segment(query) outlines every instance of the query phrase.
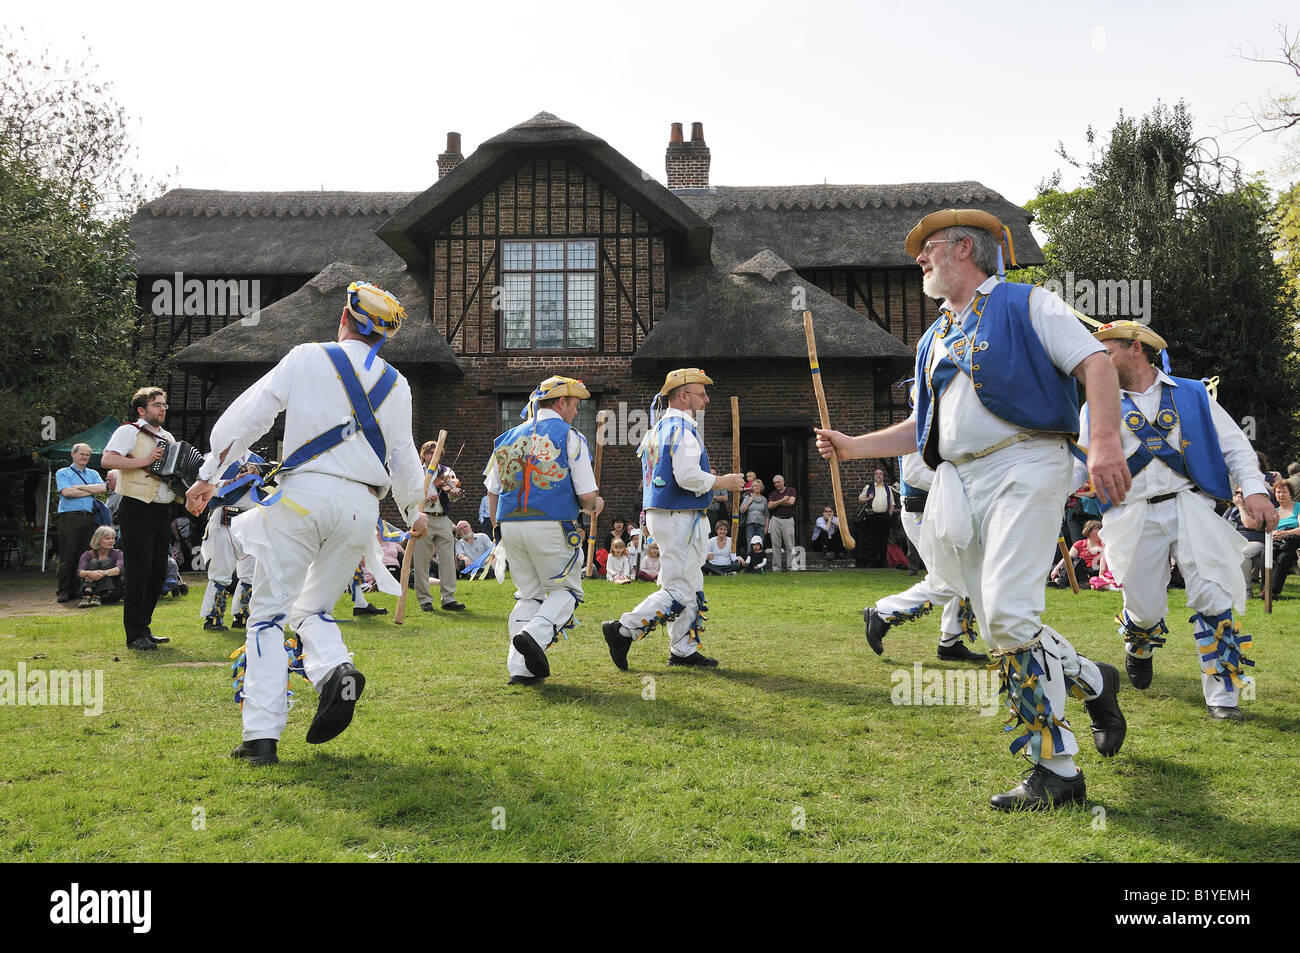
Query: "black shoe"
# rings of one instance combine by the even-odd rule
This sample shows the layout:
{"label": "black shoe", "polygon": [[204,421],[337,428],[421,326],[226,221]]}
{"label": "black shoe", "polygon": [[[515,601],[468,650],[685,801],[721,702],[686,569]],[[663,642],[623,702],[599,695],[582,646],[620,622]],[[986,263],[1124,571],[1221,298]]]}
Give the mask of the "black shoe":
{"label": "black shoe", "polygon": [[157,650],[157,645],[148,636],[139,638],[128,643],[127,647],[134,650],[141,651]]}
{"label": "black shoe", "polygon": [[1130,682],[1135,689],[1144,690],[1151,685],[1153,678],[1153,655],[1142,658],[1125,651],[1125,669]]}
{"label": "black shoe", "polygon": [[466,607],[464,604],[453,600],[452,602],[444,603],[440,606],[443,610],[452,611],[463,611]]}
{"label": "black shoe", "polygon": [[277,745],[277,739],[257,739],[244,741],[230,753],[231,757],[245,760],[254,765],[278,764]]}
{"label": "black shoe", "polygon": [[529,671],[536,677],[546,678],[550,675],[549,663],[545,652],[528,633],[521,633],[512,639],[512,645],[524,658]]}
{"label": "black shoe", "polygon": [[170,643],[170,637],[160,637],[150,634],[147,638],[156,645]]}
{"label": "black shoe", "polygon": [[883,654],[883,638],[890,625],[884,621],[874,607],[867,607],[864,612],[866,639],[875,654],[879,655]]}
{"label": "black shoe", "polygon": [[352,611],[353,616],[382,615],[387,614],[388,611],[386,607],[381,607],[370,604],[362,607],[354,607]]}
{"label": "black shoe", "polygon": [[989,655],[982,653],[976,653],[970,650],[964,642],[958,641],[950,645],[938,645],[937,657],[941,660],[980,663],[989,663]]}
{"label": "black shoe", "polygon": [[348,662],[344,662],[334,669],[327,678],[322,688],[316,714],[306,736],[307,743],[318,744],[331,740],[345,730],[352,720],[355,706],[361,695],[365,684],[365,677]]}
{"label": "black shoe", "polygon": [[420,606],[421,611],[428,612],[434,611],[433,603],[421,603]]}
{"label": "black shoe", "polygon": [[516,675],[511,677],[508,683],[510,685],[533,685],[541,683],[544,679],[539,676],[530,676]]}
{"label": "black shoe", "polygon": [[57,598],[58,603],[66,603],[74,600],[74,596],[70,595],[60,594]]}
{"label": "black shoe", "polygon": [[715,667],[719,664],[717,660],[713,658],[708,658],[697,651],[689,655],[679,656],[671,653],[667,662],[671,666],[700,667]]}
{"label": "black shoe", "polygon": [[1207,706],[1208,711],[1211,718],[1217,720],[1243,721],[1245,718],[1244,714],[1238,707],[1232,706]]}
{"label": "black shoe", "polygon": [[247,615],[237,615],[232,618],[230,629],[246,630],[247,619]]}
{"label": "black shoe", "polygon": [[221,632],[228,631],[227,627],[219,620],[215,621],[208,619],[204,622],[203,631]]}
{"label": "black shoe", "polygon": [[617,668],[622,671],[628,671],[627,657],[630,647],[634,640],[630,637],[622,635],[620,622],[617,620],[602,622],[602,632],[609,648],[610,656]]}
{"label": "black shoe", "polygon": [[178,591],[181,596],[188,596],[189,588],[187,584],[182,584],[178,586]]}
{"label": "black shoe", "polygon": [[1126,732],[1126,721],[1118,705],[1117,697],[1120,685],[1117,668],[1107,663],[1096,663],[1102,675],[1103,688],[1096,698],[1083,702],[1090,716],[1095,747],[1104,757],[1112,757],[1120,751]]}
{"label": "black shoe", "polygon": [[1072,778],[1062,778],[1041,765],[1036,765],[1025,780],[1010,791],[990,797],[990,803],[993,808],[1006,811],[1023,810],[1045,810],[1072,803],[1083,803],[1086,795],[1086,785],[1081,770]]}

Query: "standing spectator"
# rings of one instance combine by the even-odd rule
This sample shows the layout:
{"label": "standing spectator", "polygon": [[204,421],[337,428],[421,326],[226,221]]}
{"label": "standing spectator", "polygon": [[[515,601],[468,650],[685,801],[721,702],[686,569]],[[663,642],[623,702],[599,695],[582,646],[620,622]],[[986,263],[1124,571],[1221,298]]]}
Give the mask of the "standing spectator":
{"label": "standing spectator", "polygon": [[642,558],[637,573],[637,578],[644,581],[657,582],[660,569],[660,556],[658,544],[652,541],[649,545],[645,554]]}
{"label": "standing spectator", "polygon": [[168,483],[148,472],[148,467],[162,456],[164,443],[175,442],[175,437],[163,428],[168,407],[166,392],[159,387],[143,387],[132,396],[132,408],[138,419],[118,428],[110,438],[103,453],[104,465],[120,471],[118,488],[123,497],[117,514],[122,528],[124,563],[123,623],[128,647],[140,651],[152,650],[169,638],[152,636],[151,618],[167,574],[168,545],[170,536],[170,505],[176,497]]}
{"label": "standing spectator", "polygon": [[812,536],[812,547],[823,554],[828,559],[835,557],[845,557],[845,552],[842,542],[838,517],[834,516],[832,507],[827,506],[822,509],[822,515],[817,518]]}
{"label": "standing spectator", "polygon": [[[460,500],[463,494],[455,471],[440,463],[429,484],[429,492],[423,505],[423,511],[428,517],[428,534],[415,538],[412,559],[414,570],[414,587],[421,610],[428,612],[434,610],[429,585],[429,573],[432,556],[436,548],[441,606],[443,610],[458,611],[465,609],[464,605],[456,599],[457,567],[453,526],[448,514],[450,503]],[[431,462],[437,443],[431,440],[424,443],[420,451],[421,463],[427,468]]]}
{"label": "standing spectator", "polygon": [[766,532],[769,512],[767,499],[764,493],[764,485],[761,479],[755,478],[741,500],[742,539],[749,539],[756,535],[763,536]]}
{"label": "standing spectator", "polygon": [[706,549],[706,561],[703,566],[703,571],[708,574],[717,575],[735,573],[741,566],[731,551],[731,541],[729,537],[729,523],[724,520],[719,520],[716,525],[716,535],[707,542]]}
{"label": "standing spectator", "polygon": [[768,493],[769,519],[768,527],[772,542],[772,572],[781,572],[784,554],[785,571],[789,571],[790,563],[795,545],[794,508],[797,497],[797,489],[791,486],[787,486],[782,475],[778,474],[772,477],[773,490]]}
{"label": "standing spectator", "polygon": [[115,602],[121,599],[123,584],[122,573],[123,553],[115,547],[116,535],[111,526],[100,526],[93,532],[89,549],[79,558],[78,575],[82,581],[82,598],[79,604],[80,608],[98,607],[102,604]]}
{"label": "standing spectator", "polygon": [[482,556],[490,549],[492,544],[489,535],[482,533],[473,533],[468,522],[461,520],[456,525],[454,531],[456,537],[455,550],[456,560],[458,569],[462,571]]}
{"label": "standing spectator", "polygon": [[482,498],[480,503],[478,515],[479,531],[490,534],[491,526],[491,516],[489,496],[486,493]]}
{"label": "standing spectator", "polygon": [[890,529],[900,507],[897,489],[885,483],[883,469],[876,468],[872,482],[865,485],[857,498],[863,505],[861,517],[864,533],[861,564],[871,568],[883,568],[887,566],[887,551]]}
{"label": "standing spectator", "polygon": [[95,528],[93,496],[107,491],[106,485],[98,473],[88,467],[91,449],[86,443],[78,443],[71,450],[71,466],[60,469],[55,476],[59,494],[58,511],[58,546],[59,566],[56,583],[58,603],[64,603],[74,599],[80,587],[78,583],[78,566],[81,554],[88,550]]}
{"label": "standing spectator", "polygon": [[606,578],[611,582],[618,584],[625,584],[632,582],[633,572],[632,561],[628,553],[627,546],[621,539],[614,539],[606,563]]}

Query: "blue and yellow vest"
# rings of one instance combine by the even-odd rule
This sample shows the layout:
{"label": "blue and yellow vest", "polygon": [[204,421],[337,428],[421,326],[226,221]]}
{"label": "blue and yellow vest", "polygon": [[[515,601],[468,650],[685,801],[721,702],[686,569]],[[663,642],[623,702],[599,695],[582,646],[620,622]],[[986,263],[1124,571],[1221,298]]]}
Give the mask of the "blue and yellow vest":
{"label": "blue and yellow vest", "polygon": [[[1149,434],[1154,439],[1150,448],[1161,461],[1190,480],[1204,493],[1219,500],[1230,500],[1232,495],[1231,480],[1211,414],[1210,399],[1203,381],[1171,377],[1178,386],[1163,385],[1162,398],[1171,398],[1181,435],[1177,446],[1155,441],[1156,433]],[[1130,472],[1134,475],[1154,460],[1140,445],[1129,458]],[[1121,419],[1129,430],[1135,429],[1128,419],[1131,412],[1140,415],[1130,398],[1122,394]],[[1161,432],[1167,434],[1172,428],[1172,421],[1162,420],[1163,411],[1157,415],[1155,423]],[[1179,455],[1176,459],[1166,446]]]}
{"label": "blue and yellow vest", "polygon": [[[494,446],[494,458],[502,485],[496,512],[496,521],[546,520],[557,521],[576,520],[580,509],[568,464],[567,444],[571,426],[556,416],[539,420],[527,420],[496,439]],[[588,452],[584,438],[581,452]]]}
{"label": "blue and yellow vest", "polygon": [[[707,510],[712,494],[709,490],[699,495],[677,486],[672,469],[672,450],[678,446],[685,431],[699,439],[694,422],[684,417],[672,416],[660,418],[639,449],[637,454],[642,458],[643,478],[643,508],[669,510]],[[709,472],[710,464],[702,441],[698,441],[701,448],[699,464],[703,472]]]}
{"label": "blue and yellow vest", "polygon": [[[957,360],[962,368],[957,373],[969,373],[980,404],[996,416],[1026,430],[1056,432],[1078,437],[1078,397],[1074,379],[1054,365],[1033,329],[1028,306],[1033,285],[999,282],[987,296],[977,294],[972,311],[964,326],[966,346],[958,346]],[[917,388],[916,437],[926,463],[934,469],[941,461],[937,452],[937,434],[930,433],[936,393],[930,361],[936,338],[942,339],[952,329],[949,319],[942,315],[926,332],[917,346],[916,376],[925,385]],[[934,435],[936,447],[926,444]]]}

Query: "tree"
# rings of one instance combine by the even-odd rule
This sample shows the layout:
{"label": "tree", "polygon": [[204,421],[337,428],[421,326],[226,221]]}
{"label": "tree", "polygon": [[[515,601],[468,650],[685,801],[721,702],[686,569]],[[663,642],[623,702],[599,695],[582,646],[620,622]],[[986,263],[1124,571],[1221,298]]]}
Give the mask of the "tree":
{"label": "tree", "polygon": [[[1260,135],[1270,135],[1276,138],[1300,128],[1300,93],[1294,91],[1270,92],[1253,107],[1241,107],[1229,120],[1229,132],[1251,132],[1250,138]],[[1292,36],[1285,25],[1275,24],[1281,43],[1275,58],[1264,56],[1256,49],[1243,57],[1252,61],[1283,66],[1300,79],[1300,29]],[[1300,171],[1300,138],[1293,138],[1282,162],[1282,172]]]}
{"label": "tree", "polygon": [[131,169],[127,120],[104,84],[96,83],[84,65],[52,65],[48,56],[24,56],[10,36],[0,36],[0,323],[13,343],[0,386],[0,455],[26,451],[56,438],[68,437],[108,414],[124,415],[129,396],[144,377],[134,346],[140,323],[135,300],[134,255],[127,236],[128,221],[145,197],[141,181]]}
{"label": "tree", "polygon": [[1125,318],[1147,321],[1168,341],[1173,373],[1185,378],[1219,377],[1218,401],[1239,420],[1253,418],[1254,443],[1272,458],[1294,458],[1300,446],[1293,395],[1300,392],[1300,362],[1297,358],[1292,295],[1272,250],[1276,231],[1275,207],[1263,182],[1243,180],[1232,159],[1218,155],[1211,140],[1196,140],[1186,107],[1159,104],[1139,121],[1122,115],[1102,147],[1091,129],[1087,131],[1094,156],[1078,166],[1087,170],[1083,187],[1066,194],[1049,180],[1029,206],[1049,240],[1044,248],[1046,263],[1034,278],[1058,282],[1077,299],[1068,302],[1101,320]]}

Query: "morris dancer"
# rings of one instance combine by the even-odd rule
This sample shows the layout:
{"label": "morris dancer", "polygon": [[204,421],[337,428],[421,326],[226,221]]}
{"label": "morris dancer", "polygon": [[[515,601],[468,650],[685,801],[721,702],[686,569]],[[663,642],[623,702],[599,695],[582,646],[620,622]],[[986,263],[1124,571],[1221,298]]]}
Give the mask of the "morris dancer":
{"label": "morris dancer", "polygon": [[[638,449],[643,471],[643,502],[649,534],[659,545],[661,564],[658,580],[660,588],[619,619],[604,622],[602,628],[614,665],[626,672],[629,647],[659,625],[666,625],[670,639],[669,665],[711,667],[719,663],[698,650],[707,609],[703,588],[703,567],[709,527],[704,515],[714,490],[740,491],[745,483],[743,473],[714,476],[697,430],[696,417],[710,402],[705,386],[714,382],[699,368],[682,368],[669,372],[651,408],[652,425]],[[662,416],[657,416],[659,406],[667,406]]]}
{"label": "morris dancer", "polygon": [[1127,726],[1116,701],[1120,678],[1114,667],[1081,657],[1066,639],[1042,623],[1044,563],[1057,539],[1064,502],[1071,489],[1072,463],[1066,439],[1077,436],[1078,410],[1073,376],[1084,382],[1094,407],[1088,465],[1095,486],[1110,499],[1122,500],[1131,480],[1120,448],[1117,377],[1102,348],[1054,295],[1031,286],[1001,282],[1003,237],[1010,251],[1009,231],[992,215],[981,210],[945,210],[926,215],[907,236],[906,249],[922,268],[925,294],[943,300],[941,316],[919,341],[916,368],[918,403],[912,418],[883,430],[853,438],[834,430],[817,430],[819,451],[826,457],[865,458],[919,452],[936,473],[920,536],[922,555],[932,576],[954,591],[967,591],[986,642],[1000,659],[1010,707],[1027,730],[1011,747],[1028,753],[1035,768],[1019,786],[990,798],[994,809],[1041,809],[1085,800],[1085,781],[1073,758],[1079,747],[1065,717],[1066,690],[1085,700],[1098,752],[1111,757],[1119,751]]}
{"label": "morris dancer", "polygon": [[[982,663],[990,661],[986,654],[973,652],[961,641],[964,634],[972,643],[979,635],[974,613],[969,600],[928,575],[905,591],[884,598],[864,610],[867,643],[878,656],[883,653],[883,639],[889,628],[919,618],[937,604],[943,606],[937,655],[940,660]],[[902,525],[909,539],[917,546],[924,512],[934,474],[916,452],[901,457],[902,496],[903,502]]]}
{"label": "morris dancer", "polygon": [[285,412],[284,444],[295,449],[280,466],[279,493],[233,520],[232,531],[244,550],[257,558],[243,689],[243,741],[230,755],[257,764],[277,763],[277,742],[287,723],[285,627],[292,627],[304,648],[305,674],[320,696],[318,709],[306,736],[309,743],[327,742],[347,728],[366,681],[355,666],[330,613],[367,549],[379,550],[375,534],[380,500],[391,487],[400,510],[417,538],[426,531],[427,520],[419,511],[423,490],[422,472],[411,434],[411,393],[405,377],[375,355],[389,334],[398,332],[406,313],[394,297],[370,284],[353,282],[348,288],[335,342],[296,345],[277,366],[234,401],[213,427],[210,452],[187,496],[190,512],[199,513],[217,490],[212,482],[228,461],[240,458]]}
{"label": "morris dancer", "polygon": [[[593,475],[591,455],[584,437],[572,424],[582,400],[591,396],[580,380],[556,376],[544,380],[532,394],[522,414],[523,422],[497,438],[495,448],[484,473],[494,528],[508,557],[511,577],[517,589],[515,605],[507,621],[511,647],[506,658],[510,684],[536,685],[551,674],[546,650],[565,629],[572,627],[577,606],[583,601],[581,536],[577,520],[582,510],[596,516],[604,507]],[[454,555],[444,565],[440,560],[440,573],[456,574]]]}
{"label": "morris dancer", "polygon": [[253,479],[259,472],[258,466],[266,462],[257,453],[250,453],[245,460],[229,464],[222,473],[218,487],[219,493],[209,504],[209,516],[200,551],[206,565],[208,584],[200,610],[200,618],[204,619],[203,630],[225,632],[224,615],[230,595],[230,587],[237,574],[239,584],[232,615],[231,627],[237,629],[246,628],[256,559],[240,549],[229,529],[230,521],[256,504],[252,494],[255,487]]}
{"label": "morris dancer", "polygon": [[[1201,381],[1174,377],[1154,366],[1157,354],[1167,348],[1162,336],[1134,321],[1117,321],[1104,325],[1092,335],[1105,345],[1121,387],[1121,436],[1134,488],[1122,505],[1104,508],[1102,535],[1111,572],[1123,588],[1123,610],[1117,620],[1126,643],[1125,666],[1131,685],[1144,691],[1152,683],[1154,650],[1163,645],[1171,555],[1182,571],[1201,661],[1203,695],[1211,718],[1240,721],[1239,688],[1249,681],[1242,667],[1254,664],[1244,656],[1251,643],[1232,614],[1244,614],[1247,592],[1241,568],[1244,540],[1228,522],[1216,516],[1214,500],[1230,500],[1234,484],[1242,487],[1244,511],[1271,531],[1278,519],[1252,447],[1240,428],[1209,394]],[[1080,416],[1080,427],[1088,426],[1089,408],[1086,404]]]}

